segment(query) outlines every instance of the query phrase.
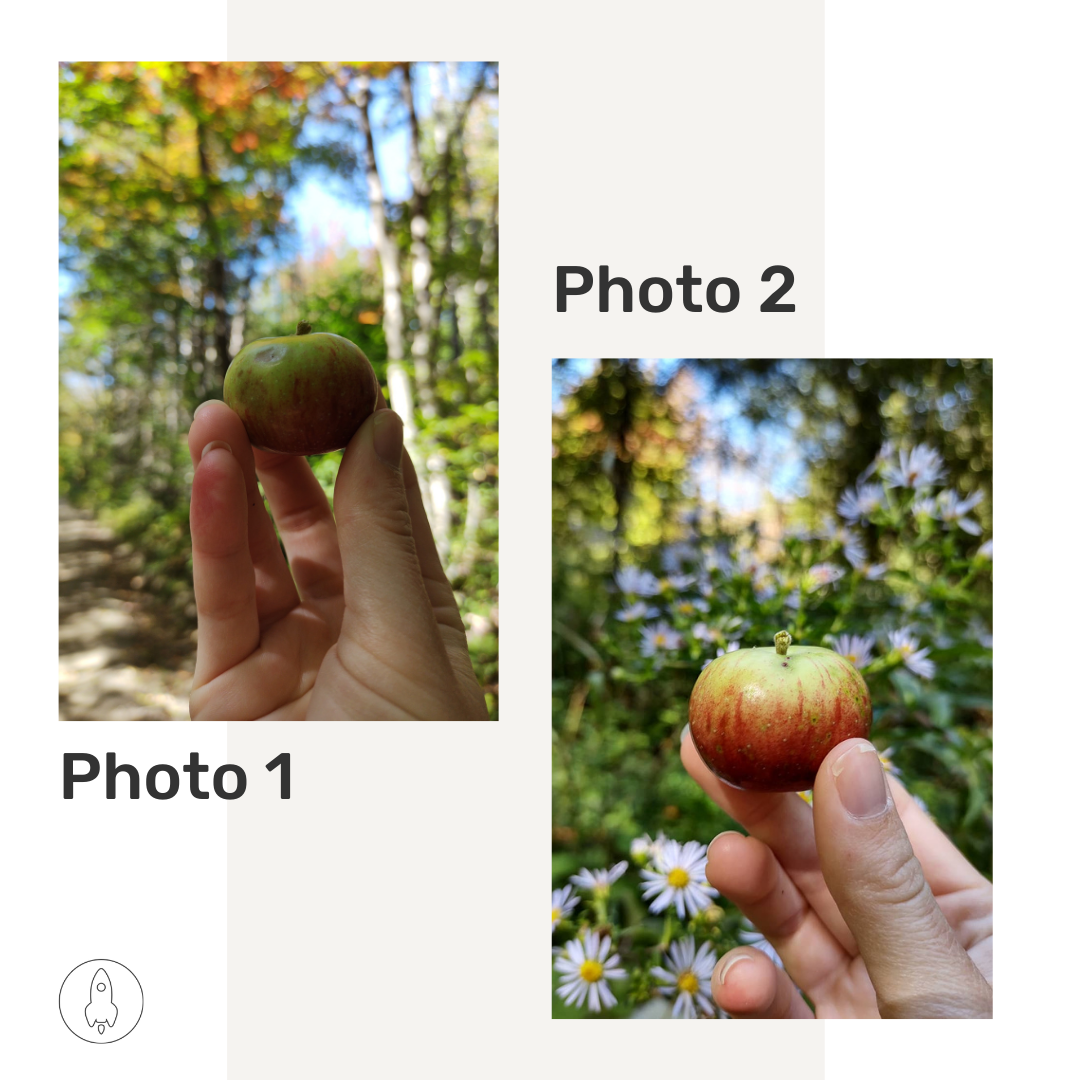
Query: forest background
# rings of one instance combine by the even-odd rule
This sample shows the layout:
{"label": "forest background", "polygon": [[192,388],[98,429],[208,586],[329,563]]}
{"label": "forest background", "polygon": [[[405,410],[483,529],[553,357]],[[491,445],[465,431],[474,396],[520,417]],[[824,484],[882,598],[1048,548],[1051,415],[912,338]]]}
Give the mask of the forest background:
{"label": "forest background", "polygon": [[[137,653],[137,664],[189,673],[195,636],[188,516],[191,471],[185,437],[195,407],[221,395],[225,370],[245,341],[292,332],[300,319],[356,342],[371,360],[391,406],[402,415],[434,534],[467,624],[472,658],[493,718],[497,717],[498,68],[494,63],[65,63],[60,67],[60,494],[63,508],[77,508],[120,542],[108,552],[108,580],[96,582],[93,601],[76,596],[78,567],[61,582],[61,617],[95,602],[140,613],[127,636],[154,645]],[[341,453],[309,459],[330,497]],[[84,648],[71,670],[99,662]],[[321,220],[324,230],[300,232],[300,221]]]}

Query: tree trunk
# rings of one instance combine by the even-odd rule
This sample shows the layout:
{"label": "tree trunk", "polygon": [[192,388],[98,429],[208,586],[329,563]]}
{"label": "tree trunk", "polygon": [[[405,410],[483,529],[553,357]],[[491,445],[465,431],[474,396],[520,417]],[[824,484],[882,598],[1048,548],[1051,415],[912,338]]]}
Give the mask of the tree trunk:
{"label": "tree trunk", "polygon": [[[497,341],[492,323],[490,303],[487,295],[488,283],[485,277],[481,277],[474,286],[478,301],[482,333],[485,349],[493,359],[497,354]],[[498,243],[498,197],[496,192],[492,200],[491,212],[487,227],[487,232],[483,242],[480,263],[481,273],[491,272]]]}
{"label": "tree trunk", "polygon": [[[437,410],[429,353],[435,335],[434,310],[431,303],[429,288],[432,276],[431,254],[427,242],[429,227],[427,204],[431,188],[424,177],[420,151],[420,131],[412,90],[410,65],[405,63],[402,75],[402,90],[409,116],[409,172],[412,189],[411,206],[411,244],[413,292],[417,310],[418,329],[412,338],[411,352],[421,414],[427,422],[437,419]],[[434,444],[426,463],[429,482],[431,526],[436,547],[444,564],[449,555],[452,518],[452,493],[445,457]]]}
{"label": "tree trunk", "polygon": [[197,154],[203,191],[198,203],[210,243],[212,252],[204,279],[206,291],[213,299],[214,317],[213,342],[213,357],[208,348],[205,354],[205,360],[210,362],[214,378],[214,389],[221,389],[229,360],[229,330],[227,310],[227,272],[220,234],[210,201],[210,187],[214,183],[207,150],[205,126],[200,119],[196,124]]}
{"label": "tree trunk", "polygon": [[402,94],[409,117],[409,173],[412,190],[410,205],[410,219],[413,293],[417,311],[418,330],[412,338],[411,353],[421,414],[428,420],[436,418],[437,410],[431,376],[430,353],[434,335],[434,310],[431,303],[430,288],[432,277],[431,255],[427,240],[429,230],[428,207],[430,184],[425,180],[420,151],[420,133],[413,92],[411,64],[405,63],[402,72]]}
{"label": "tree trunk", "polygon": [[372,239],[379,255],[383,281],[383,328],[387,346],[387,382],[392,406],[402,419],[404,431],[404,443],[416,468],[423,501],[429,513],[431,509],[425,464],[417,452],[417,433],[412,382],[404,365],[403,318],[400,265],[396,245],[388,234],[383,189],[376,161],[369,111],[371,76],[362,73],[358,76],[355,102],[359,110],[361,132],[363,136],[363,161],[368,189]]}

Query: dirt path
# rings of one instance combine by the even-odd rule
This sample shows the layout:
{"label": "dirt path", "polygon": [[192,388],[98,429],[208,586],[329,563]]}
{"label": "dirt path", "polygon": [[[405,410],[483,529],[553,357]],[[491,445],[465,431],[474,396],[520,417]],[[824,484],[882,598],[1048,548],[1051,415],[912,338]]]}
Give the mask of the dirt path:
{"label": "dirt path", "polygon": [[188,720],[188,693],[194,661],[194,640],[165,626],[153,607],[153,598],[132,588],[132,579],[139,572],[135,553],[89,514],[61,503],[59,526],[59,666],[60,720],[76,721],[138,720],[143,721]]}

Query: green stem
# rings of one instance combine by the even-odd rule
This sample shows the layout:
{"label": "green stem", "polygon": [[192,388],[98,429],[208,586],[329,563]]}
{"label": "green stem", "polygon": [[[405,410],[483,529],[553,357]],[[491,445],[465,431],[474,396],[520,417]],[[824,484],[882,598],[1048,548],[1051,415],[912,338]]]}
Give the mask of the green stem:
{"label": "green stem", "polygon": [[674,922],[670,907],[666,913],[664,930],[660,944],[661,951],[666,951],[669,947],[674,929]]}

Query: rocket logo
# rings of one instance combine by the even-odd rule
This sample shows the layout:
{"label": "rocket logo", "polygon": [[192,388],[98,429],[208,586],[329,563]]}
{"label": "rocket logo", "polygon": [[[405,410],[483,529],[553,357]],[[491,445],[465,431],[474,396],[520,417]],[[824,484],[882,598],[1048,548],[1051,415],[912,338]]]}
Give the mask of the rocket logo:
{"label": "rocket logo", "polygon": [[68,1029],[86,1043],[113,1043],[125,1037],[135,1028],[141,1017],[144,1005],[142,988],[137,978],[125,965],[113,960],[98,959],[85,961],[69,973],[61,988],[59,1000],[60,1013]]}
{"label": "rocket logo", "polygon": [[112,999],[113,994],[111,980],[104,968],[97,968],[91,981],[90,1000],[84,1011],[88,1026],[97,1026],[99,1034],[104,1034],[106,1024],[110,1027],[115,1026],[118,1010]]}

